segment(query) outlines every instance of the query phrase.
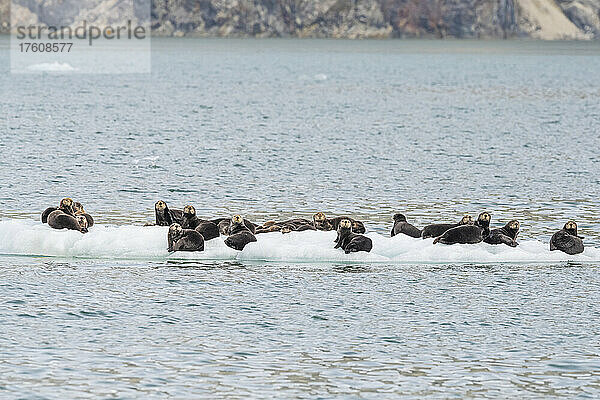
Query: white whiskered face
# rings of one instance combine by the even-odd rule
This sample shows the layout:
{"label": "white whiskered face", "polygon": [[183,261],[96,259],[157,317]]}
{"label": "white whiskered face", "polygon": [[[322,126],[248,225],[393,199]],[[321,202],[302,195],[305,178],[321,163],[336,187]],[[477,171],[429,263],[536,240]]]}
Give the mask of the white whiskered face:
{"label": "white whiskered face", "polygon": [[577,224],[573,221],[568,221],[565,225],[565,230],[571,230],[576,231],[577,229]]}
{"label": "white whiskered face", "polygon": [[322,222],[326,220],[326,217],[324,213],[320,212],[319,212],[315,214],[314,214],[313,218],[315,222]]}
{"label": "white whiskered face", "polygon": [[155,209],[159,211],[162,211],[166,209],[166,203],[164,201],[160,200],[155,205]]}
{"label": "white whiskered face", "polygon": [[177,237],[181,235],[183,231],[183,229],[180,224],[174,223],[176,224],[172,224],[169,229],[169,234],[172,236]]}
{"label": "white whiskered face", "polygon": [[350,220],[346,219],[342,219],[339,224],[340,227],[345,228],[351,228],[352,224]]}
{"label": "white whiskered face", "polygon": [[509,225],[510,229],[518,231],[520,228],[520,223],[517,221],[511,221]]}
{"label": "white whiskered face", "polygon": [[194,215],[196,214],[194,206],[188,205],[184,207],[183,212],[186,214]]}
{"label": "white whiskered face", "polygon": [[484,212],[479,215],[478,220],[487,222],[491,221],[491,215],[489,213],[485,212]]}
{"label": "white whiskered face", "polygon": [[73,200],[70,198],[65,198],[61,200],[60,204],[60,208],[65,208],[72,207],[73,205]]}
{"label": "white whiskered face", "polygon": [[242,219],[241,215],[234,215],[232,218],[232,222],[235,223],[242,223],[243,221],[243,217]]}
{"label": "white whiskered face", "polygon": [[464,225],[469,224],[470,224],[474,221],[473,220],[472,216],[468,215],[464,215],[466,216],[463,216],[460,223]]}

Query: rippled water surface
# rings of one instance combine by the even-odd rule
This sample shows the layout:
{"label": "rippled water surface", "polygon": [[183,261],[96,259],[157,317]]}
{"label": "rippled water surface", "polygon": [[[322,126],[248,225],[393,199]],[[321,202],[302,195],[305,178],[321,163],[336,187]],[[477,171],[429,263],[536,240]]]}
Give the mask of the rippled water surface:
{"label": "rippled water surface", "polygon": [[197,396],[324,397],[347,396],[372,398],[403,394],[413,397],[597,397],[600,389],[600,350],[598,343],[600,305],[598,267],[572,265],[542,266],[501,266],[497,265],[356,267],[349,265],[314,266],[237,264],[229,263],[216,265],[95,263],[10,259],[11,267],[2,267],[2,314],[2,390],[11,395],[50,397],[192,397]]}
{"label": "rippled water surface", "polygon": [[[578,221],[587,247],[600,248],[600,100],[600,43],[235,40],[153,40],[153,75],[79,75],[71,73],[24,76],[8,74],[8,40],[0,37],[0,221],[37,219],[41,210],[68,194],[82,202],[100,225],[142,224],[152,219],[152,206],[159,197],[176,207],[193,203],[201,216],[226,216],[236,212],[258,221],[284,216],[307,216],[316,211],[352,215],[366,221],[368,230],[387,235],[392,213],[403,212],[418,226],[484,210],[492,211],[494,226],[516,217],[522,222],[522,240],[545,242],[569,217]],[[124,243],[110,243],[99,251],[104,259],[0,255],[0,398],[363,397],[530,397],[597,398],[600,394],[600,270],[595,262],[415,264],[211,261],[150,259],[130,261],[106,259],[107,247]]]}

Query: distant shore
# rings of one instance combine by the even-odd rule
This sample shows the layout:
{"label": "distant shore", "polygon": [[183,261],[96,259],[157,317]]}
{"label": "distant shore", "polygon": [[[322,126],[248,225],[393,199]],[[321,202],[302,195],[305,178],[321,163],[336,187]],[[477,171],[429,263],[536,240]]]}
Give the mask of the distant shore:
{"label": "distant shore", "polygon": [[585,40],[600,39],[600,4],[595,0],[502,0],[494,2],[480,2],[473,0],[462,0],[450,2],[439,0],[406,0],[401,2],[389,0],[324,0],[274,1],[266,0],[225,2],[217,1],[189,2],[182,0],[150,2],[146,10],[121,10],[121,16],[116,11],[112,0],[85,0],[57,2],[34,0],[10,7],[10,0],[0,0],[0,33],[9,33],[11,20],[14,26],[32,24],[42,26],[58,25],[74,25],[83,21],[97,25],[121,23],[125,20],[133,18],[136,23],[147,22],[154,37],[285,37],[308,38],[358,39],[420,38],[433,39],[496,39],[527,38],[547,40]]}

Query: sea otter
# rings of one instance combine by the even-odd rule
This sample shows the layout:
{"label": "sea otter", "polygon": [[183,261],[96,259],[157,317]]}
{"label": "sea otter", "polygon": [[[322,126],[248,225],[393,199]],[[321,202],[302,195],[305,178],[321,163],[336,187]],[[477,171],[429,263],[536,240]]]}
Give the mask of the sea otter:
{"label": "sea otter", "polygon": [[181,224],[183,215],[182,211],[177,209],[169,209],[167,205],[164,201],[160,200],[155,203],[155,216],[156,220],[155,225],[162,226],[170,226],[175,223]]}
{"label": "sea otter", "polygon": [[351,221],[351,225],[353,233],[358,234],[362,234],[366,232],[366,229],[363,223],[363,222],[347,217],[336,217],[331,220],[333,223],[335,230],[339,226],[339,222],[343,219],[347,219]]}
{"label": "sea otter", "polygon": [[514,247],[518,246],[516,239],[519,232],[520,227],[520,223],[516,220],[512,220],[503,227],[491,230],[488,236],[484,238],[483,242],[494,245],[501,244],[505,244],[509,246]]}
{"label": "sea otter", "polygon": [[434,240],[433,244],[439,243],[446,244],[475,244],[483,241],[490,233],[489,226],[491,219],[491,215],[486,212],[482,212],[478,217],[478,218],[474,225],[461,225],[448,230]]}
{"label": "sea otter", "polygon": [[77,202],[73,202],[74,213],[76,217],[78,215],[82,215],[86,218],[88,227],[92,227],[94,224],[94,220],[92,216],[90,214],[86,213],[81,203]]}
{"label": "sea otter", "polygon": [[202,235],[194,230],[190,229],[183,229],[180,224],[174,223],[169,227],[168,236],[168,252],[185,251],[204,251],[204,239]]}
{"label": "sea otter", "polygon": [[294,231],[298,232],[310,230],[317,230],[311,222],[305,223],[307,222],[294,222],[290,223],[284,224],[280,231],[283,233],[288,233]]}
{"label": "sea otter", "polygon": [[313,215],[313,224],[317,230],[326,231],[330,231],[334,229],[330,221],[328,220],[323,212],[318,212]]}
{"label": "sea otter", "polygon": [[229,227],[228,234],[229,235],[225,240],[225,244],[230,247],[236,250],[243,250],[246,245],[251,242],[256,242],[257,240],[255,236],[245,223],[245,220],[239,215],[234,215],[231,220]]}
{"label": "sea otter", "polygon": [[422,238],[424,239],[428,238],[441,236],[445,232],[450,229],[463,225],[473,224],[473,219],[469,214],[463,216],[461,220],[456,224],[431,224],[424,227],[422,231]]}
{"label": "sea otter", "polygon": [[183,209],[182,214],[182,220],[181,227],[184,229],[194,229],[204,220],[197,218],[196,212],[194,207],[190,205],[186,205]]}
{"label": "sea otter", "polygon": [[584,250],[583,237],[577,235],[577,224],[573,221],[568,221],[561,230],[560,230],[553,235],[550,242],[550,251],[559,250],[570,255],[581,254]]}
{"label": "sea otter", "polygon": [[407,222],[406,217],[402,214],[395,214],[393,217],[394,225],[391,231],[391,237],[401,233],[414,238],[420,238],[422,233],[420,229],[417,228],[411,224]]}
{"label": "sea otter", "polygon": [[294,219],[282,222],[282,227],[280,231],[283,233],[288,233],[294,231],[300,232],[301,231],[313,230],[317,230],[312,222],[306,219],[298,218],[299,219]]}
{"label": "sea otter", "polygon": [[261,226],[256,228],[256,234],[270,232],[279,231],[283,233],[287,233],[293,231],[317,230],[316,229],[313,224],[313,222],[303,218],[297,218],[279,222],[273,221],[268,221]]}
{"label": "sea otter", "polygon": [[86,218],[82,215],[75,217],[73,209],[73,202],[70,198],[66,198],[61,201],[59,209],[51,212],[46,219],[49,226],[55,229],[63,229],[76,230],[85,233],[88,231]]}
{"label": "sea otter", "polygon": [[366,232],[364,224],[360,221],[345,216],[341,217],[327,218],[323,212],[319,212],[313,215],[313,223],[314,227],[318,230],[325,231],[337,230],[339,223],[342,219],[346,219],[351,221],[352,229],[354,233],[362,234]]}
{"label": "sea otter", "polygon": [[[232,219],[230,218],[218,218],[209,221],[217,225],[219,230],[220,234],[225,235],[229,235],[230,226]],[[256,233],[257,225],[248,220],[244,219],[243,221],[245,226],[249,229],[252,234]]]}
{"label": "sea otter", "polygon": [[194,207],[190,205],[184,206],[182,217],[182,223],[181,225],[183,229],[194,229],[203,236],[205,241],[207,241],[216,238],[220,235],[218,226],[214,222],[197,218],[196,211]]}
{"label": "sea otter", "polygon": [[365,236],[358,234],[352,233],[352,223],[350,219],[343,218],[339,221],[337,231],[337,236],[335,248],[342,248],[346,254],[353,252],[357,252],[361,251],[370,252],[372,248],[372,240]]}
{"label": "sea otter", "polygon": [[261,225],[256,227],[255,234],[266,233],[278,231],[280,231],[282,227],[275,221],[270,220],[266,222]]}
{"label": "sea otter", "polygon": [[41,222],[43,223],[47,223],[48,217],[51,212],[58,210],[58,208],[56,207],[49,207],[43,211],[41,215]]}
{"label": "sea otter", "polygon": [[41,223],[47,223],[48,217],[53,211],[60,210],[69,215],[75,216],[75,213],[73,201],[71,198],[63,198],[60,203],[58,207],[49,207],[42,213],[41,218]]}
{"label": "sea otter", "polygon": [[205,242],[219,237],[220,235],[219,229],[217,225],[210,221],[202,222],[196,226],[195,230],[201,234],[205,238]]}

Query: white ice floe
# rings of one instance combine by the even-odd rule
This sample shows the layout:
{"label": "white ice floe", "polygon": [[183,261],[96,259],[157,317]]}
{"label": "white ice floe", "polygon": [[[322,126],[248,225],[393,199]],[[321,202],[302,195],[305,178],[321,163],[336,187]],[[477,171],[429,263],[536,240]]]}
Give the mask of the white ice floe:
{"label": "white ice floe", "polygon": [[54,62],[50,63],[42,63],[30,65],[26,68],[31,71],[42,72],[67,72],[76,71],[76,69],[67,63]]}
{"label": "white ice floe", "polygon": [[416,239],[401,235],[390,238],[377,233],[366,234],[373,240],[373,250],[369,253],[362,252],[347,255],[334,247],[335,232],[306,231],[283,234],[276,232],[257,235],[258,242],[248,244],[242,252],[226,247],[222,237],[206,242],[204,252],[179,252],[171,254],[167,253],[167,227],[119,226],[94,225],[86,235],[75,231],[55,230],[38,221],[13,219],[0,221],[0,254],[7,255],[46,256],[110,259],[135,259],[139,260],[174,259],[199,260],[239,260],[252,261],[329,263],[334,262],[378,263],[490,263],[503,262],[526,263],[575,261],[580,262],[600,262],[600,249],[588,246],[583,254],[572,256],[556,251],[550,253],[548,243],[534,240],[523,240],[517,248],[500,245],[495,246],[482,243],[475,245],[432,245],[433,239]]}

